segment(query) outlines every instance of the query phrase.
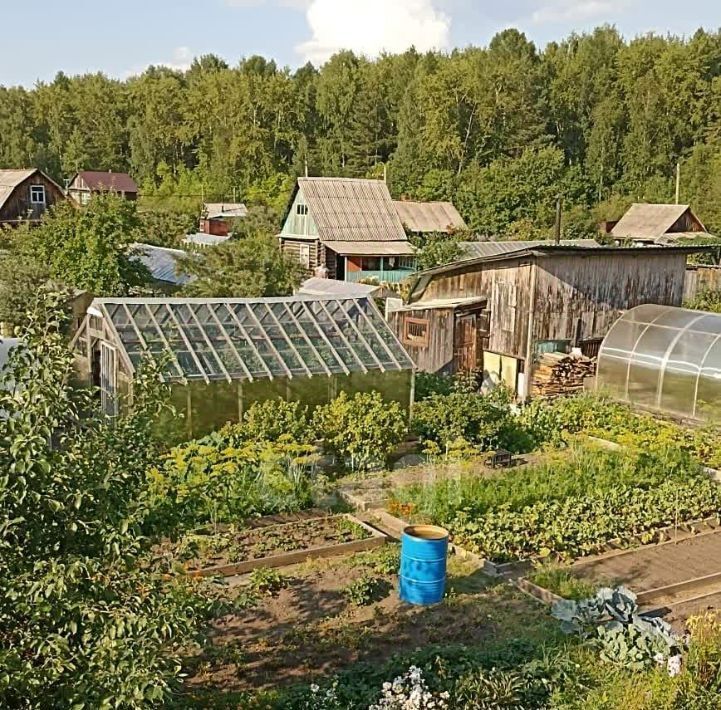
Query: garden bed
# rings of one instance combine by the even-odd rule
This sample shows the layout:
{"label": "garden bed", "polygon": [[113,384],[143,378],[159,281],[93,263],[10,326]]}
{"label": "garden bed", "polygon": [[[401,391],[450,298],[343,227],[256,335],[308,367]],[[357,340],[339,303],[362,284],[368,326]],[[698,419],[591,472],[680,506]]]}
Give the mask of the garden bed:
{"label": "garden bed", "polygon": [[327,516],[274,525],[262,526],[237,531],[230,528],[222,532],[189,535],[176,544],[163,546],[162,552],[169,553],[175,562],[180,563],[187,572],[199,576],[229,576],[247,573],[259,568],[283,567],[307,560],[369,550],[384,544],[386,539],[384,535],[351,515]]}

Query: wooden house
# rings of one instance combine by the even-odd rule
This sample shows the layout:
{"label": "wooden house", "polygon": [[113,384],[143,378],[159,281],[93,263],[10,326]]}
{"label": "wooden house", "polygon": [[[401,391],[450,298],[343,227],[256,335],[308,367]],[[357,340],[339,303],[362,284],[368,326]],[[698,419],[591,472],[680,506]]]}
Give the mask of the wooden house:
{"label": "wooden house", "polygon": [[568,351],[573,345],[592,355],[620,313],[641,304],[650,303],[678,306],[682,303],[687,254],[704,248],[668,246],[630,248],[569,246],[546,244],[499,252],[464,260],[418,273],[414,276],[406,305],[387,314],[392,327],[420,370],[451,373],[461,370],[482,369],[487,382],[502,381],[523,398],[530,392],[534,358],[546,351]]}
{"label": "wooden house", "polygon": [[467,226],[455,206],[450,202],[439,201],[423,202],[402,200],[394,202],[396,211],[407,232],[420,235],[432,233],[453,233],[468,230]]}
{"label": "wooden house", "polygon": [[618,242],[629,241],[642,244],[663,244],[697,237],[710,236],[702,223],[688,205],[672,204],[656,204],[634,203],[614,226],[610,230],[609,235]]}
{"label": "wooden house", "polygon": [[200,233],[224,237],[228,236],[232,230],[234,221],[240,219],[247,217],[248,211],[245,205],[241,203],[205,203],[200,222]]}
{"label": "wooden house", "polygon": [[68,186],[68,195],[79,205],[86,205],[93,194],[108,192],[113,192],[128,200],[137,200],[138,188],[133,179],[126,173],[95,171],[83,171],[75,174]]}
{"label": "wooden house", "polygon": [[66,198],[60,186],[40,170],[31,168],[22,170],[0,170],[0,224],[15,226],[25,221],[37,222],[48,208]]}
{"label": "wooden house", "polygon": [[279,236],[282,251],[294,256],[311,272],[321,267],[325,269],[329,278],[354,282],[371,279],[384,283],[398,283],[415,271],[414,249],[409,242],[385,182],[379,180],[307,177],[299,178],[290,200]]}

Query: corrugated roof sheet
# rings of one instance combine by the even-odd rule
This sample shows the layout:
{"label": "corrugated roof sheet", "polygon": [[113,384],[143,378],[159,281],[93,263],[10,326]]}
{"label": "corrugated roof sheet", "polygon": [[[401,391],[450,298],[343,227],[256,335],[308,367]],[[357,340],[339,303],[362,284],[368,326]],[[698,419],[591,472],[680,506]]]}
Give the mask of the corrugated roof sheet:
{"label": "corrugated roof sheet", "polygon": [[394,201],[396,211],[403,225],[412,232],[422,233],[433,232],[448,232],[456,230],[466,230],[467,226],[454,205],[450,202],[437,201],[427,202],[403,201]]}
{"label": "corrugated roof sheet", "polygon": [[0,208],[2,208],[13,192],[22,182],[32,176],[36,171],[36,169],[4,169],[0,171]]}
{"label": "corrugated roof sheet", "polygon": [[316,296],[329,296],[362,298],[371,296],[382,288],[380,285],[373,285],[336,280],[327,278],[311,277],[303,282],[298,290],[298,294]]}
{"label": "corrugated roof sheet", "polygon": [[206,203],[204,206],[204,213],[208,219],[229,218],[243,218],[247,216],[248,212],[246,205],[242,203]]}
{"label": "corrugated roof sheet", "polygon": [[89,189],[93,191],[102,191],[106,190],[118,192],[137,193],[138,189],[137,185],[131,177],[127,173],[123,173],[106,171],[82,171],[77,173],[76,177],[80,176]]}
{"label": "corrugated roof sheet", "polygon": [[688,209],[690,205],[633,203],[611,231],[612,236],[623,239],[655,239],[663,236]]}
{"label": "corrugated roof sheet", "polygon": [[298,185],[303,194],[318,230],[321,241],[353,241],[357,242],[376,241],[406,241],[406,235],[385,182],[380,180],[341,178],[310,177],[298,179]]}
{"label": "corrugated roof sheet", "polygon": [[[480,258],[519,251],[536,247],[554,245],[554,242],[547,240],[542,240],[520,241],[509,240],[505,241],[483,241],[459,242],[463,253],[462,259],[469,259]],[[597,248],[601,246],[594,239],[580,239],[576,240],[561,240],[560,245],[565,246],[591,248]]]}
{"label": "corrugated roof sheet", "polygon": [[91,309],[110,321],[118,337],[121,356],[134,370],[146,355],[167,356],[168,361],[163,374],[166,381],[228,381],[302,377],[375,371],[396,371],[413,369],[412,361],[378,310],[370,299],[296,296],[282,298],[236,299],[103,298],[93,300]]}
{"label": "corrugated roof sheet", "polygon": [[324,241],[325,246],[329,248],[338,254],[342,255],[361,256],[412,256],[415,252],[413,247],[408,241],[389,241],[383,242],[373,241],[369,242],[359,241]]}
{"label": "corrugated roof sheet", "polygon": [[138,252],[134,257],[148,268],[154,280],[180,286],[185,285],[194,279],[191,275],[177,272],[177,259],[187,255],[186,251],[141,243],[136,243],[131,246]]}
{"label": "corrugated roof sheet", "polygon": [[188,235],[183,239],[183,243],[196,245],[197,246],[215,246],[223,243],[229,240],[231,238],[227,236],[212,235],[200,232],[194,234]]}

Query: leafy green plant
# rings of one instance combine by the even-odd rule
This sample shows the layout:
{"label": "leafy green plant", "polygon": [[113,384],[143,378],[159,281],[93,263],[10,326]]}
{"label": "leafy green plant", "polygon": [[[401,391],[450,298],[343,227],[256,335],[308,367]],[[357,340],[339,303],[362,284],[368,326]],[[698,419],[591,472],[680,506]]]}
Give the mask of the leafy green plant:
{"label": "leafy green plant", "polygon": [[680,656],[683,642],[673,634],[669,624],[660,618],[640,614],[636,601],[636,595],[624,587],[614,589],[602,588],[592,597],[580,601],[562,600],[553,605],[552,615],[562,621],[562,629],[567,633],[578,633],[584,638],[591,639],[598,648],[602,660],[620,665],[631,670],[638,671],[675,656]]}
{"label": "leafy green plant", "polygon": [[343,392],[329,404],[317,408],[314,414],[314,425],[323,439],[324,448],[352,470],[364,471],[376,465],[384,465],[392,451],[403,439],[407,431],[404,412],[397,402],[385,402],[379,392],[357,393],[352,397]]}
{"label": "leafy green plant", "polygon": [[567,599],[578,600],[588,598],[594,594],[594,586],[588,582],[576,576],[566,567],[555,564],[541,564],[529,576],[529,580],[539,586]]}
{"label": "leafy green plant", "polygon": [[262,567],[252,571],[249,577],[249,587],[252,592],[263,595],[270,596],[274,596],[280,591],[288,586],[288,579],[276,569],[272,568],[264,568]]}
{"label": "leafy green plant", "polygon": [[346,599],[352,604],[358,606],[367,606],[373,603],[387,591],[387,583],[380,578],[366,574],[344,586],[343,593]]}
{"label": "leafy green plant", "polygon": [[356,567],[368,568],[374,574],[386,576],[392,575],[398,573],[400,562],[400,549],[398,544],[389,543],[368,552],[360,553],[349,559],[349,565]]}

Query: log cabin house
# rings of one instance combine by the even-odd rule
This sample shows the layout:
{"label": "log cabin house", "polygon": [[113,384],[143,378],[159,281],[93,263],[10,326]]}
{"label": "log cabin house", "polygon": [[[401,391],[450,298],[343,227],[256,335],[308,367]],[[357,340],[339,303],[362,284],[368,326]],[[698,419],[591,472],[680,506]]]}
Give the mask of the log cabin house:
{"label": "log cabin house", "polygon": [[327,273],[328,278],[354,282],[372,279],[382,283],[399,283],[415,271],[414,249],[409,242],[385,182],[380,180],[340,178],[305,177],[298,180],[288,206],[279,237],[281,249],[297,258],[310,272],[321,270]]}
{"label": "log cabin house", "polygon": [[138,188],[134,180],[128,174],[108,171],[82,171],[75,174],[68,185],[68,194],[78,205],[84,205],[88,203],[92,195],[107,192],[114,192],[125,199],[133,201],[137,200]]}
{"label": "log cabin house", "polygon": [[0,170],[0,225],[16,226],[25,221],[37,223],[48,208],[65,199],[62,188],[41,170],[31,168],[18,170]]}
{"label": "log cabin house", "polygon": [[611,326],[624,311],[644,303],[678,306],[682,303],[687,255],[704,247],[596,247],[546,244],[503,251],[460,261],[414,274],[406,304],[387,313],[390,325],[421,371],[451,374],[460,370],[481,370],[488,386],[502,381],[523,399],[531,392],[534,360],[542,353],[579,347],[584,353],[593,355]]}

